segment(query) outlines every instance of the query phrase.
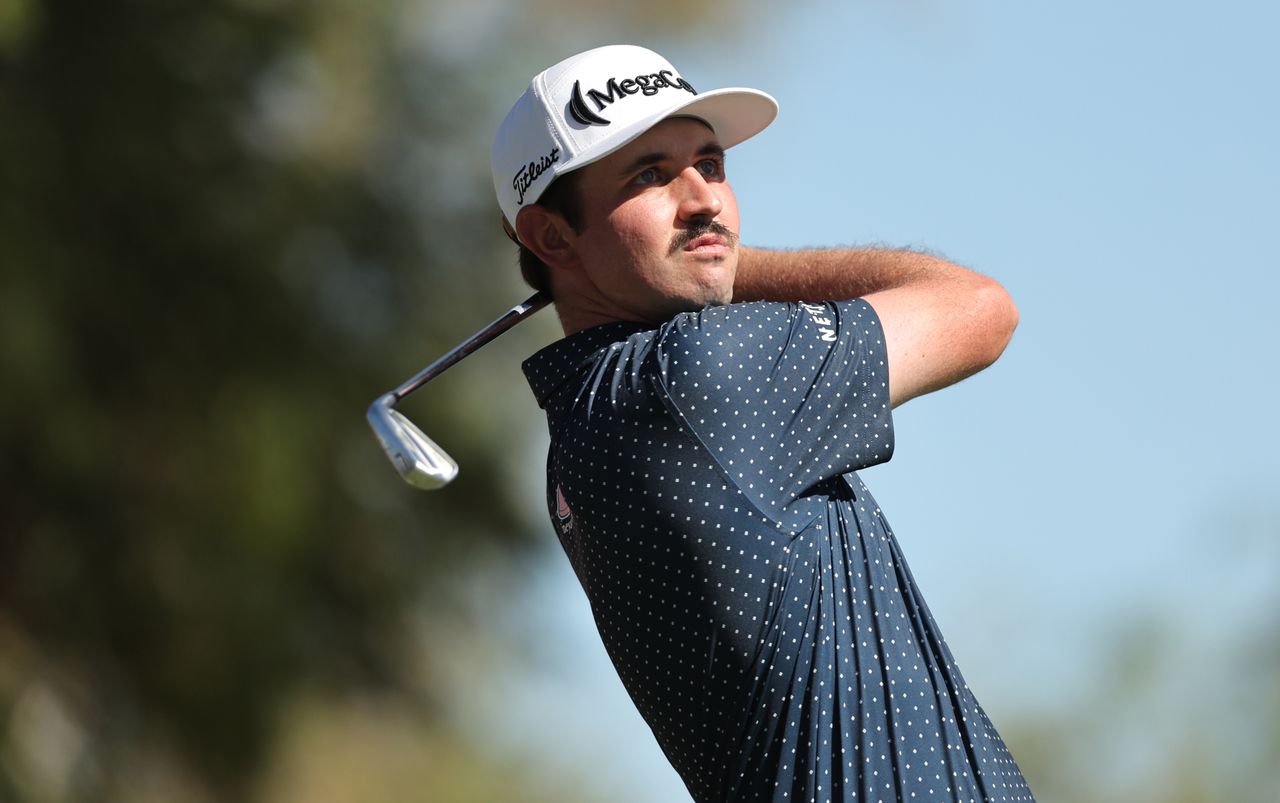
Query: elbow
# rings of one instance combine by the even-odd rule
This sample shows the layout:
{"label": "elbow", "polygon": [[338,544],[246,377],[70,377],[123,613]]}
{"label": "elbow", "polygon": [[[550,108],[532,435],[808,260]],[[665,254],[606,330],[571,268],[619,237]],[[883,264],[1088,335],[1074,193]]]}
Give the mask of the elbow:
{"label": "elbow", "polygon": [[989,366],[1001,356],[1010,341],[1019,322],[1019,313],[1017,307],[1009,293],[996,281],[984,277],[978,292],[975,304],[976,313],[982,320],[981,330],[985,332],[984,343],[983,367]]}

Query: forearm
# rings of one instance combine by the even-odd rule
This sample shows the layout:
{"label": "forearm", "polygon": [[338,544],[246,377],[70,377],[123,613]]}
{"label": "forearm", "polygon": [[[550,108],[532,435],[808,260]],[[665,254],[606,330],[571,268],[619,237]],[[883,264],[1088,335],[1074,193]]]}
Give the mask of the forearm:
{"label": "forearm", "polygon": [[920,395],[945,387],[985,368],[1000,356],[1018,323],[1018,312],[1007,292],[994,280],[939,258],[914,252],[876,249],[832,249],[783,252],[743,248],[734,289],[734,301],[800,301],[816,303],[864,297],[877,314],[884,329],[890,368],[890,401],[895,406]]}
{"label": "forearm", "polygon": [[936,257],[914,251],[873,248],[841,248],[780,251],[742,247],[734,288],[734,301],[796,301],[817,302],[852,299],[918,282],[969,280],[977,274]]}

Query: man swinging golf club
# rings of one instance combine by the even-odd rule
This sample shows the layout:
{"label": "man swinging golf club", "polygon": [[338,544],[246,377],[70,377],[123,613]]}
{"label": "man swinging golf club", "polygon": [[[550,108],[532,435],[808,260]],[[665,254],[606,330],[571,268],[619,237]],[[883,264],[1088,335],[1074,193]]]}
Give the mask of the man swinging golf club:
{"label": "man swinging golf club", "polygon": [[[602,640],[629,694],[696,801],[1031,801],[1032,796],[1013,758],[960,675],[884,516],[855,471],[889,460],[893,449],[892,407],[970,376],[998,359],[1018,322],[1015,306],[996,282],[934,257],[905,251],[834,249],[780,253],[740,246],[738,205],[725,172],[725,150],[765,129],[777,112],[773,98],[749,88],[701,92],[662,56],[634,46],[609,46],[576,55],[537,75],[501,125],[492,148],[493,178],[507,230],[519,243],[522,274],[553,302],[567,336],[526,361],[524,371],[550,426],[547,509],[591,606]],[[811,163],[814,181],[838,180]]]}

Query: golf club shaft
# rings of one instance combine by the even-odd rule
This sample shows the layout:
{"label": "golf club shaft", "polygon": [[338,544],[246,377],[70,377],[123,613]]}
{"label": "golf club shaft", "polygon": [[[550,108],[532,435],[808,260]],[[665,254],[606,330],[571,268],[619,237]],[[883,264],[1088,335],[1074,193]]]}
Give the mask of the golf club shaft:
{"label": "golf club shaft", "polygon": [[390,393],[397,402],[412,393],[459,361],[488,343],[549,303],[551,298],[539,291],[520,304],[513,307],[500,317],[465,341],[458,345],[396,389]]}

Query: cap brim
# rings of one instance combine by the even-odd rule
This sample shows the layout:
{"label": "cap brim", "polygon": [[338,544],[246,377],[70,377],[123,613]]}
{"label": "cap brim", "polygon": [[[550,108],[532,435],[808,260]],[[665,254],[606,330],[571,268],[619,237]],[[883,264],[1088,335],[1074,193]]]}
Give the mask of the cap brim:
{"label": "cap brim", "polygon": [[595,147],[587,149],[557,167],[556,176],[573,171],[601,159],[622,148],[662,121],[676,116],[690,116],[704,120],[714,131],[721,147],[727,149],[741,143],[765,129],[777,117],[778,105],[773,97],[761,91],[747,88],[732,87],[708,91],[668,108],[657,114],[635,121]]}

